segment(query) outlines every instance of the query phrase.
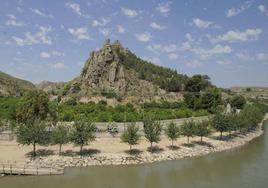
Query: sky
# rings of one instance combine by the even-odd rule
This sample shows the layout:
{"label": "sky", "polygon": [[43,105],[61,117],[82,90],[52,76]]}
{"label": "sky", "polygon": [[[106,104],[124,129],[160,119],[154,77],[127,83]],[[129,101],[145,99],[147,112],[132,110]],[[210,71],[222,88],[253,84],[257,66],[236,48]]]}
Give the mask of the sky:
{"label": "sky", "polygon": [[104,40],[108,38],[112,41],[119,40],[124,47],[128,48],[138,56],[155,64],[175,69],[180,73],[189,75],[198,74],[206,74],[210,76],[212,82],[220,87],[243,86],[268,86],[268,0],[251,0],[247,1],[237,0],[189,0],[185,1],[138,0],[133,1],[127,0],[64,0],[1,0],[0,13],[0,70],[17,77],[37,83],[44,80],[53,81],[68,81],[79,75],[83,66],[91,51],[101,48]]}

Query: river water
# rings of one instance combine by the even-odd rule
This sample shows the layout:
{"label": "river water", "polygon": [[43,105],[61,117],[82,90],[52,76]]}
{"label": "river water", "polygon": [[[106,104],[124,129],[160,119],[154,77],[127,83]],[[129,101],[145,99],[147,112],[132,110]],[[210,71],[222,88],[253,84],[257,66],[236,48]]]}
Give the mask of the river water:
{"label": "river water", "polygon": [[268,188],[268,132],[268,121],[266,121],[265,129],[267,129],[264,135],[255,139],[246,145],[242,147],[222,152],[194,158],[174,161],[168,161],[145,165],[115,166],[103,166],[80,168],[68,168],[63,176],[23,177],[16,176],[0,178],[0,188],[161,188],[173,188],[177,187],[188,188],[238,188]]}

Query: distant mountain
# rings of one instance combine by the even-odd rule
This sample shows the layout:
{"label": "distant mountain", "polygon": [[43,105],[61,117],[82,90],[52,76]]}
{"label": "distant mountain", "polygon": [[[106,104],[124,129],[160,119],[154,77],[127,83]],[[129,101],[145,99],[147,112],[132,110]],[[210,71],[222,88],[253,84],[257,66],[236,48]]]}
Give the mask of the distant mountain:
{"label": "distant mountain", "polygon": [[268,87],[255,87],[257,86],[253,87],[250,86],[246,87],[242,87],[236,86],[238,87],[233,87],[229,89],[232,93],[240,95],[242,95],[247,98],[260,99],[268,99]]}
{"label": "distant mountain", "polygon": [[56,82],[46,81],[42,81],[42,82],[35,84],[36,88],[44,91],[51,95],[57,95],[62,89],[66,83],[67,82]]}
{"label": "distant mountain", "polygon": [[5,73],[0,71],[0,96],[4,97],[11,96],[21,96],[26,91],[32,90],[36,88],[34,84],[28,81],[16,78]]}

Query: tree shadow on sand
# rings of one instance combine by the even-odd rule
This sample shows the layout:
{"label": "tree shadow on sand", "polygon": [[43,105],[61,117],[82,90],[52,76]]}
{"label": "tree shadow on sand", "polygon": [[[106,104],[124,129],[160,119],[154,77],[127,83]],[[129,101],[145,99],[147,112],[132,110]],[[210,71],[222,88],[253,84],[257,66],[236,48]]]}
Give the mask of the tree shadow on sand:
{"label": "tree shadow on sand", "polygon": [[70,150],[63,151],[62,154],[64,156],[68,156],[72,157],[77,156],[89,156],[97,154],[101,152],[100,150],[96,149],[84,149],[82,152],[82,153],[76,151]]}
{"label": "tree shadow on sand", "polygon": [[189,143],[183,143],[182,146],[191,148],[195,146],[195,144],[191,143],[187,144]]}
{"label": "tree shadow on sand", "polygon": [[125,153],[129,155],[136,156],[140,155],[144,152],[138,149],[132,149],[130,150],[126,150]]}
{"label": "tree shadow on sand", "polygon": [[203,141],[202,142],[200,141],[195,141],[192,143],[202,146],[210,147],[208,148],[214,147],[211,143]]}
{"label": "tree shadow on sand", "polygon": [[37,157],[49,156],[54,154],[54,151],[53,150],[45,149],[40,149],[36,150],[36,155],[34,156],[34,152],[33,151],[26,153],[26,157]]}
{"label": "tree shadow on sand", "polygon": [[148,147],[147,150],[148,151],[152,153],[161,153],[163,150],[163,148],[159,148],[158,146],[154,146],[152,147]]}
{"label": "tree shadow on sand", "polygon": [[170,145],[166,147],[171,150],[173,150],[175,151],[176,150],[180,149],[180,147],[175,145],[171,146],[173,145]]}

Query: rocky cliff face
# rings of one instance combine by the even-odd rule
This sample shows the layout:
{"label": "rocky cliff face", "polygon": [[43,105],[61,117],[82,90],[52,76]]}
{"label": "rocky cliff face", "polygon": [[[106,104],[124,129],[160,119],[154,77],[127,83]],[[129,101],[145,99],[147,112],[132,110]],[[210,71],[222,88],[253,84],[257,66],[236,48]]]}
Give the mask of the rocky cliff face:
{"label": "rocky cliff face", "polygon": [[181,94],[177,93],[168,93],[152,83],[138,78],[137,72],[125,68],[123,64],[120,61],[119,53],[127,53],[128,50],[123,48],[119,41],[115,41],[112,45],[107,39],[100,50],[91,52],[89,57],[85,64],[80,76],[75,79],[65,86],[64,96],[62,97],[63,101],[74,97],[78,100],[82,102],[105,100],[112,105],[121,102],[128,103],[126,102],[138,103],[155,100],[157,101],[161,99],[168,100],[177,100],[181,99]]}
{"label": "rocky cliff face", "polygon": [[125,72],[124,67],[120,64],[119,59],[117,52],[124,50],[119,42],[117,40],[114,44],[110,44],[108,39],[104,44],[102,49],[91,53],[89,58],[86,62],[80,77],[82,82],[87,86],[93,89],[101,90],[105,92],[112,91],[119,93],[123,95],[125,92],[126,87]]}

